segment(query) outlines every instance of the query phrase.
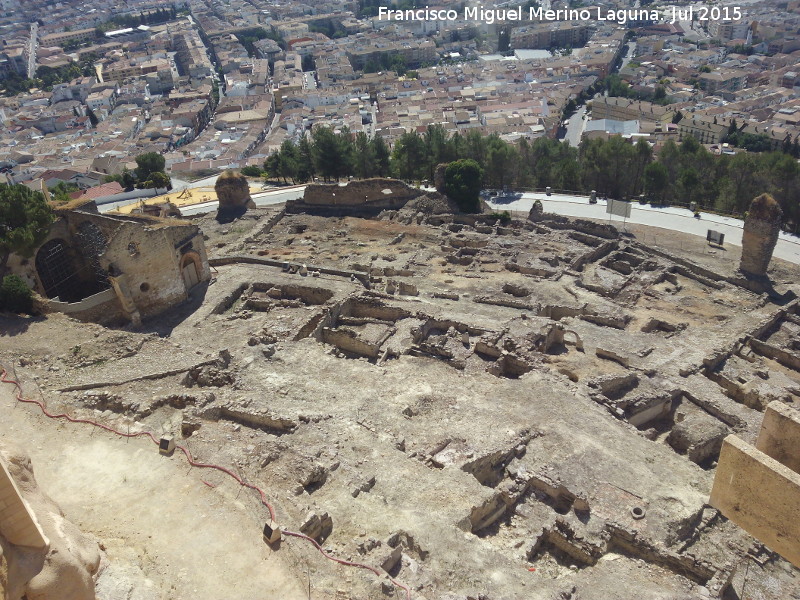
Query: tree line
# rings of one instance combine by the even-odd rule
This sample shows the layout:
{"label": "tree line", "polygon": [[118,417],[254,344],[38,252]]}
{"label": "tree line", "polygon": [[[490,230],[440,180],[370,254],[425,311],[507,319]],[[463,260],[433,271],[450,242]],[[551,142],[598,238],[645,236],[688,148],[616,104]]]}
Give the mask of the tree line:
{"label": "tree line", "polygon": [[11,73],[0,83],[3,87],[2,95],[11,96],[27,92],[34,88],[38,88],[50,92],[56,84],[67,83],[77,78],[95,75],[94,64],[98,59],[97,53],[89,53],[79,62],[72,62],[57,67],[39,66],[33,79],[28,79],[23,74]]}
{"label": "tree line", "polygon": [[508,143],[495,134],[486,136],[475,130],[451,135],[440,125],[431,125],[421,135],[415,131],[405,133],[396,140],[391,151],[379,135],[371,139],[363,132],[353,135],[346,127],[339,133],[327,127],[318,127],[297,143],[287,140],[264,163],[268,176],[286,181],[305,182],[317,177],[327,181],[350,177],[390,176],[409,181],[432,181],[437,164],[471,158],[481,167],[483,188],[552,189],[587,193],[592,190],[609,197],[620,199],[638,199],[642,194],[652,203],[687,205],[694,201],[702,208],[743,215],[753,197],[765,192],[772,194],[784,209],[785,221],[800,222],[800,166],[792,156],[783,152],[743,153],[714,156],[690,135],[679,143],[668,140],[656,157],[649,143],[641,139],[634,145],[620,137],[584,139],[578,148],[545,137]]}
{"label": "tree line", "polygon": [[177,10],[173,7],[163,7],[146,12],[142,11],[138,14],[127,14],[115,15],[105,22],[99,25],[95,28],[95,32],[98,38],[101,38],[106,32],[125,28],[135,28],[141,25],[151,25],[164,23],[177,18]]}

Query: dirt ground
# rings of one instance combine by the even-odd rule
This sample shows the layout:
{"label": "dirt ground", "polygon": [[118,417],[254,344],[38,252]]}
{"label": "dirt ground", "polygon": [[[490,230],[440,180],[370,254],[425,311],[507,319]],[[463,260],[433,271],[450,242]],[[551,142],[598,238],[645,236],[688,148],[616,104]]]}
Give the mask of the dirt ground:
{"label": "dirt ground", "polygon": [[[214,476],[188,467],[181,453],[168,457],[160,456],[156,446],[146,437],[126,440],[87,425],[60,423],[44,418],[34,405],[15,405],[11,385],[0,384],[0,440],[25,441],[25,448],[31,456],[39,485],[58,501],[66,516],[86,533],[96,536],[107,556],[107,566],[98,579],[97,590],[98,600],[154,600],[207,598],[211,600],[268,598],[307,599],[307,590],[288,548],[281,552],[271,551],[262,540],[261,528],[268,513],[259,511],[251,493],[225,477],[216,477],[214,489],[203,483]],[[34,386],[26,386],[26,392],[36,397]],[[53,440],[58,439],[58,452],[54,454]]]}

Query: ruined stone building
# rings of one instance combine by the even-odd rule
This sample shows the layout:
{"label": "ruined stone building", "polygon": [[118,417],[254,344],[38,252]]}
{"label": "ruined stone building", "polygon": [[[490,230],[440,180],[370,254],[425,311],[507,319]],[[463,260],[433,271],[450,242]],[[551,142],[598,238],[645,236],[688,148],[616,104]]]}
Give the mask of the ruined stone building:
{"label": "ruined stone building", "polygon": [[196,285],[211,278],[202,234],[198,226],[188,222],[142,215],[100,215],[93,200],[77,200],[55,209],[57,218],[44,242],[30,259],[12,255],[9,264],[13,272],[23,277],[33,289],[50,300],[50,308],[83,320],[107,323],[128,321],[138,323],[142,318],[155,315],[187,299],[190,290]]}

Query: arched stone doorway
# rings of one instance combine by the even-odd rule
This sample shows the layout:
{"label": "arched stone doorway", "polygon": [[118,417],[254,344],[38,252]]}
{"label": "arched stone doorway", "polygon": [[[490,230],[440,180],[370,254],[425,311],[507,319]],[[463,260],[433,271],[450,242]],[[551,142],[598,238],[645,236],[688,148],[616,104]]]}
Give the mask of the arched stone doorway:
{"label": "arched stone doorway", "polygon": [[66,303],[81,299],[81,286],[72,254],[66,241],[62,239],[53,239],[44,244],[37,252],[35,262],[37,273],[44,289],[45,295],[49,298],[58,298]]}
{"label": "arched stone doorway", "polygon": [[199,253],[191,251],[183,255],[181,259],[180,266],[181,274],[187,291],[199,283],[202,269]]}
{"label": "arched stone doorway", "polygon": [[569,330],[564,330],[563,335],[565,345],[567,341],[567,335],[570,335],[574,337],[574,344],[577,350],[582,351],[584,349],[582,341],[579,335],[575,331]]}

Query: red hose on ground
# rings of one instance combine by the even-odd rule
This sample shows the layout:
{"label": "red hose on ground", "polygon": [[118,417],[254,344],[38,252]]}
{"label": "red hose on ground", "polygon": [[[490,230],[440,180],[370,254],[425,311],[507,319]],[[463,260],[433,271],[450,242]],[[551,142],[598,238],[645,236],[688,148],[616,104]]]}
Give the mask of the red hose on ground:
{"label": "red hose on ground", "polygon": [[[158,446],[160,441],[150,432],[125,433],[95,421],[88,419],[75,418],[65,413],[53,414],[48,411],[42,401],[25,398],[22,393],[21,384],[15,379],[8,378],[8,371],[0,365],[0,382],[14,385],[16,389],[15,399],[19,402],[37,405],[45,416],[52,419],[64,419],[71,423],[79,423],[88,424],[125,438],[131,438],[144,436],[148,437]],[[262,504],[268,509],[271,519],[275,521],[275,513],[263,490],[256,486],[247,482],[230,470],[222,466],[198,462],[194,458],[188,448],[180,445],[175,446],[182,451],[190,465],[196,467],[216,470],[228,475],[237,481],[240,485],[258,492]],[[309,541],[326,558],[341,565],[365,569],[380,577],[382,573],[377,569],[368,565],[337,558],[327,553],[313,538],[297,532],[282,530],[283,534]],[[404,590],[407,600],[411,600],[411,595],[409,587],[389,577],[392,584]]]}
{"label": "red hose on ground", "polygon": [[[371,566],[361,563],[353,562],[337,558],[327,553],[316,540],[304,534],[287,530],[282,530],[283,535],[291,536],[306,540],[314,545],[319,551],[324,556],[330,560],[343,565],[365,569],[370,571],[382,578],[382,573],[377,569]],[[411,600],[411,595],[409,587],[389,577],[390,581],[397,587],[401,588],[405,591],[407,600]]]}

